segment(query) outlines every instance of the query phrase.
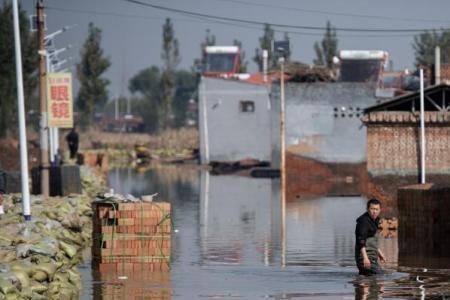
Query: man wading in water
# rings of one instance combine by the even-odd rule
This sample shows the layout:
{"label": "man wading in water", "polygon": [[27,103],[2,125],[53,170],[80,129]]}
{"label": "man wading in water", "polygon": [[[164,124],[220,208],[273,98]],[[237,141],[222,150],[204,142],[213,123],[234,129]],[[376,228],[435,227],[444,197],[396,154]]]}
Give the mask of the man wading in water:
{"label": "man wading in water", "polygon": [[357,222],[355,233],[356,238],[355,251],[355,258],[360,275],[372,275],[380,273],[381,269],[378,264],[378,257],[381,262],[386,262],[385,258],[382,252],[378,248],[378,238],[376,235],[379,223],[379,216],[381,209],[381,202],[376,199],[370,199],[367,203],[367,211],[356,220]]}

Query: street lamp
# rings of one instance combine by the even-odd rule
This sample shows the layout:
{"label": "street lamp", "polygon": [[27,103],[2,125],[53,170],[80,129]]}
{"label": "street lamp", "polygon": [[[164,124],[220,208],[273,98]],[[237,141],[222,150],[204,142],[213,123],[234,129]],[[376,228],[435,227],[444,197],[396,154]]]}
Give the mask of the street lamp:
{"label": "street lamp", "polygon": [[54,37],[64,32],[77,26],[77,24],[73,24],[75,25],[66,26],[44,37],[44,44],[46,44],[50,42]]}
{"label": "street lamp", "polygon": [[[68,46],[55,50],[46,50],[46,54],[47,70],[49,72],[54,72],[55,68],[55,65],[59,63],[57,56],[61,53],[73,47],[69,44]],[[56,63],[54,63],[52,62],[56,61]]]}
{"label": "street lamp", "polygon": [[72,57],[68,57],[68,58],[57,62],[57,63],[52,65],[51,68],[52,72],[58,72],[56,71],[60,70],[61,66],[68,62],[69,61],[73,59]]}
{"label": "street lamp", "polygon": [[52,49],[47,50],[48,56],[48,57],[52,58],[56,58],[59,54],[67,50],[72,48],[72,46],[71,44],[67,45],[67,46],[56,50]]}

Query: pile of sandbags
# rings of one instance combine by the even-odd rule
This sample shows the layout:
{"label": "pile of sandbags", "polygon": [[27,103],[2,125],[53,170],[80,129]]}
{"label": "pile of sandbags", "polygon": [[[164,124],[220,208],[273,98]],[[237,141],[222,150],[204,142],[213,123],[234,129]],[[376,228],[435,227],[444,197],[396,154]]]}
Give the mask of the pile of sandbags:
{"label": "pile of sandbags", "polygon": [[81,276],[77,269],[77,265],[82,259],[81,250],[91,245],[92,221],[92,213],[91,202],[93,198],[92,193],[101,189],[101,183],[94,178],[86,178],[88,171],[84,170],[84,177],[83,187],[88,189],[89,194],[68,196],[63,198],[51,198],[43,200],[40,196],[31,196],[31,207],[32,221],[24,222],[21,215],[22,207],[20,195],[5,195],[3,205],[6,213],[0,216],[0,299],[78,299],[82,286]]}

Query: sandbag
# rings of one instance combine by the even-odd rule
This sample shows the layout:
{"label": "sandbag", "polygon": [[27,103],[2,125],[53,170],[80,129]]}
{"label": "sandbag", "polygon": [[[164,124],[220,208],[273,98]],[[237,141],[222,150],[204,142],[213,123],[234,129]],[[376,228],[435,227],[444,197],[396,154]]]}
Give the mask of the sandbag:
{"label": "sandbag", "polygon": [[35,271],[32,277],[32,278],[38,282],[43,282],[47,280],[48,278],[48,276],[46,272],[40,270],[36,270],[38,271]]}
{"label": "sandbag", "polygon": [[60,244],[60,249],[64,251],[66,255],[70,258],[72,258],[76,255],[77,251],[77,249],[73,246],[65,242],[61,241]]}
{"label": "sandbag", "polygon": [[31,290],[36,293],[41,294],[47,291],[48,289],[48,287],[47,286],[36,281],[32,281],[30,285]]}
{"label": "sandbag", "polygon": [[74,231],[79,232],[81,231],[83,227],[83,223],[79,215],[75,212],[71,212],[71,213],[65,215],[61,223],[64,227],[70,229]]}
{"label": "sandbag", "polygon": [[69,275],[69,282],[76,286],[80,291],[82,287],[82,279],[80,274],[75,271],[71,269],[70,269],[67,271]]}
{"label": "sandbag", "polygon": [[33,253],[42,255],[52,257],[56,255],[56,249],[53,245],[40,242],[40,243],[34,245],[32,244],[27,244],[23,243],[16,246],[16,256],[19,258],[24,258],[29,256]]}
{"label": "sandbag", "polygon": [[55,281],[58,282],[68,282],[69,280],[69,274],[66,272],[58,272],[54,275],[53,279],[55,283]]}
{"label": "sandbag", "polygon": [[3,294],[7,295],[8,294],[13,293],[17,291],[16,287],[12,284],[12,282],[2,277],[0,277],[0,290]]}
{"label": "sandbag", "polygon": [[30,279],[28,275],[25,271],[19,270],[16,270],[12,271],[14,275],[20,283],[21,287],[21,289],[26,288],[30,286]]}
{"label": "sandbag", "polygon": [[25,260],[20,260],[22,261],[15,261],[10,263],[9,266],[11,270],[11,271],[16,272],[14,271],[24,272],[28,275],[26,276],[31,276],[34,271],[33,270],[33,266],[30,262]]}
{"label": "sandbag", "polygon": [[34,268],[35,272],[40,271],[42,271],[46,273],[48,278],[50,281],[53,280],[53,277],[57,270],[57,268],[55,264],[51,263],[41,263],[41,264],[34,266]]}
{"label": "sandbag", "polygon": [[46,300],[49,299],[45,296],[39,294],[35,292],[33,292],[32,295],[31,300]]}

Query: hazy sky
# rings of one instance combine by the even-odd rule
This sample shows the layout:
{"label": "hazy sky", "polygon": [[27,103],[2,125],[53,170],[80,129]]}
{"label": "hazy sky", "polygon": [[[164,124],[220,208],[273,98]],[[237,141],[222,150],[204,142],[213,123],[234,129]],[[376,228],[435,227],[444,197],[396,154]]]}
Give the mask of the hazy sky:
{"label": "hazy sky", "polygon": [[[79,60],[79,51],[87,35],[88,22],[92,22],[104,32],[102,45],[105,53],[111,60],[112,65],[105,76],[111,80],[110,98],[120,94],[128,95],[128,80],[141,69],[154,65],[161,66],[161,36],[164,19],[169,16],[174,24],[176,36],[179,40],[182,60],[179,68],[189,68],[195,58],[200,56],[200,42],[204,39],[207,28],[214,34],[218,45],[230,45],[235,38],[241,40],[249,63],[250,71],[256,71],[256,65],[251,59],[258,44],[258,39],[262,34],[262,25],[232,24],[165,11],[139,5],[122,0],[44,0],[47,18],[48,34],[53,32],[66,25],[79,24],[75,28],[58,36],[55,41],[56,47],[63,47],[70,43],[76,46],[59,57],[63,58],[73,56],[72,65]],[[165,0],[139,0],[146,3],[204,14],[278,24],[324,27],[328,19],[337,28],[429,29],[433,28],[450,27],[450,0],[379,0],[375,1],[357,0],[317,0],[313,1],[295,0]],[[388,51],[395,69],[412,68],[414,61],[412,43],[414,33],[377,33],[343,32],[338,30],[339,49],[376,49]],[[288,28],[293,50],[292,59],[312,64],[315,55],[312,44],[322,38],[324,32],[293,28]],[[22,7],[32,14],[35,8],[36,0],[21,0]],[[277,37],[281,39],[286,28],[275,28]]]}

